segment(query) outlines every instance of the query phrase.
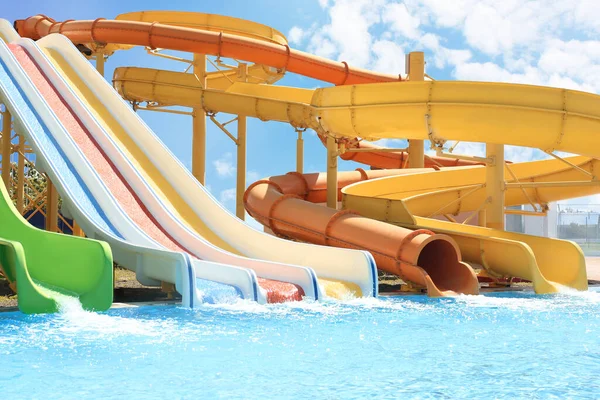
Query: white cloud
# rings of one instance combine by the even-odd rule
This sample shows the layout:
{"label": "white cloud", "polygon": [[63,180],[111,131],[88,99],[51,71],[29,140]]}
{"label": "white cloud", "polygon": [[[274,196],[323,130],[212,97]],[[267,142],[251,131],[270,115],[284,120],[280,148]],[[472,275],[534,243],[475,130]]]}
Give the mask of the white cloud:
{"label": "white cloud", "polygon": [[213,162],[214,167],[217,172],[218,176],[223,177],[228,177],[233,175],[236,169],[232,161],[232,153],[225,153],[222,157],[218,159]]}
{"label": "white cloud", "polygon": [[397,32],[403,36],[410,39],[417,39],[420,34],[419,29],[420,21],[418,17],[411,15],[408,10],[405,4],[399,3],[391,3],[384,6],[382,17],[384,23],[389,23],[391,30]]}
{"label": "white cloud", "polygon": [[[319,2],[329,16],[329,22],[320,28],[312,27],[305,29],[295,26],[293,38],[306,42],[307,50],[322,56],[346,61],[357,66],[392,73],[402,73],[404,69],[404,49],[427,49],[427,62],[440,69],[448,68],[455,79],[537,84],[588,91],[600,92],[600,41],[594,39],[600,31],[600,2],[593,0],[581,0],[570,2],[527,0],[453,0],[332,0]],[[456,37],[463,37],[462,45],[456,43]],[[448,38],[452,38],[452,48],[447,45]]]}
{"label": "white cloud", "polygon": [[297,26],[293,26],[290,30],[288,34],[288,39],[290,44],[297,44],[297,45],[301,44],[307,32],[305,31],[301,28]]}
{"label": "white cloud", "polygon": [[230,189],[221,190],[219,198],[221,203],[225,204],[236,199],[236,189],[234,188],[228,188]]}
{"label": "white cloud", "polygon": [[405,74],[405,54],[402,48],[398,44],[388,40],[381,40],[374,42],[372,49],[374,60],[372,63],[372,69],[379,72],[394,74]]}
{"label": "white cloud", "polygon": [[369,64],[373,40],[369,31],[372,25],[381,22],[381,8],[385,5],[385,0],[334,0],[331,5],[325,5],[330,17],[330,23],[316,30],[311,39],[308,50],[320,56],[329,57],[336,55],[338,59],[360,67],[365,67]]}

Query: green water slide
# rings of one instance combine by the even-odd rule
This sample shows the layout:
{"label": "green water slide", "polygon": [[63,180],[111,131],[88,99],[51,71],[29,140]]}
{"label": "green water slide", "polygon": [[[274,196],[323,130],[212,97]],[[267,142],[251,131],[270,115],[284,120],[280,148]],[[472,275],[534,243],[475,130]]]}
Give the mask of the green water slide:
{"label": "green water slide", "polygon": [[84,309],[98,311],[106,310],[111,306],[113,298],[113,274],[112,255],[109,245],[105,242],[44,231],[33,227],[24,220],[14,206],[2,181],[0,179],[0,267],[10,284],[17,289],[19,310],[28,314],[57,312],[58,308],[57,298],[64,295],[78,297]]}

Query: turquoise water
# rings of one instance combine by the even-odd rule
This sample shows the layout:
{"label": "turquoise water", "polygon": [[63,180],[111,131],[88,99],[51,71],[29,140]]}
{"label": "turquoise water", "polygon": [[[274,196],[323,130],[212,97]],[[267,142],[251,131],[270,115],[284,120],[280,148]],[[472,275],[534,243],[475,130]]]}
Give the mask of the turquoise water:
{"label": "turquoise water", "polygon": [[525,293],[459,297],[455,299],[433,299],[417,296],[352,301],[348,303],[303,303],[265,306],[242,302],[226,305],[209,305],[194,311],[172,306],[146,306],[135,308],[114,309],[102,314],[84,312],[75,304],[67,304],[62,315],[26,316],[19,313],[0,313],[0,387],[3,398],[69,398],[135,399],[178,398],[332,398],[599,398],[600,391],[600,292],[587,292],[542,296]]}

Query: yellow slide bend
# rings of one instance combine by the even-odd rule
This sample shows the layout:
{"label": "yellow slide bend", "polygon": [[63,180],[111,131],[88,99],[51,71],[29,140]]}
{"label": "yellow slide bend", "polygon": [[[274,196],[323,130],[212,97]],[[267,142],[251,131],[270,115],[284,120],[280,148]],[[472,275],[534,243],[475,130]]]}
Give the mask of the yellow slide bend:
{"label": "yellow slide bend", "polygon": [[[588,289],[584,255],[579,247],[571,242],[448,222],[431,218],[445,214],[456,215],[467,212],[477,211],[486,200],[485,181],[485,166],[476,166],[430,171],[421,171],[354,184],[343,189],[343,205],[368,217],[411,228],[420,227],[447,234],[455,239],[465,259],[482,265],[491,272],[507,276],[518,276],[532,281],[537,293],[557,292],[561,285],[581,290]],[[552,185],[562,182],[571,182],[581,180],[584,174],[581,170],[592,173],[600,167],[600,160],[578,156],[565,159],[582,169],[575,169],[560,160],[548,160],[505,165],[515,177],[506,182],[511,183],[541,183],[540,187],[532,188],[508,187],[505,193],[506,206],[525,204],[532,199],[541,204],[600,192],[600,180],[579,186],[557,187]],[[547,187],[543,186],[544,182],[553,184]]]}
{"label": "yellow slide bend", "polygon": [[[428,81],[342,86],[310,90],[238,83],[236,79],[220,80],[219,84],[208,82],[208,90],[203,90],[193,75],[137,68],[124,68],[115,70],[114,85],[125,99],[136,101],[154,101],[164,105],[174,104],[201,107],[208,111],[223,112],[285,122],[298,127],[313,128],[322,134],[368,139],[391,138],[428,139],[438,145],[450,140],[506,144],[539,148],[546,151],[560,150],[595,157],[599,154],[600,96],[575,91],[534,86],[493,83]],[[345,207],[360,210],[363,215],[410,227],[422,227],[452,235],[457,240],[466,259],[479,262],[493,272],[532,279],[537,292],[557,291],[557,283],[581,289],[586,287],[583,255],[576,245],[566,242],[449,223],[428,218],[433,215],[477,210],[486,198],[482,186],[485,179],[483,166],[466,170],[427,172],[359,184],[345,189]],[[547,162],[516,164],[510,167],[517,181],[546,179],[551,182],[571,181],[568,189],[556,185],[524,190],[512,187],[506,192],[506,205],[527,203],[532,198],[538,203],[596,193],[595,178],[578,186],[572,184],[584,178],[569,176],[580,173],[557,160]],[[222,20],[186,20],[187,14],[142,12],[122,15],[117,19],[137,21],[160,21],[168,24],[229,33],[282,44],[286,38],[272,30],[258,33],[252,23],[226,17]],[[474,192],[460,202],[451,202],[466,191]],[[383,201],[392,212],[380,216]],[[388,189],[392,182],[410,190]],[[260,66],[261,70],[279,74],[285,72]],[[449,202],[460,209],[444,209]],[[588,167],[593,170],[593,160]]]}
{"label": "yellow slide bend", "polygon": [[[578,134],[577,127],[600,122],[592,115],[584,113],[583,100],[595,96],[573,91],[519,85],[455,82],[379,84],[311,90],[239,83],[232,84],[226,91],[202,90],[194,81],[184,79],[181,73],[140,68],[120,68],[115,71],[114,83],[121,95],[128,100],[145,101],[192,106],[202,105],[208,110],[247,115],[266,120],[274,120],[345,136],[429,138],[440,141],[442,132],[452,132],[443,138],[519,144],[550,150],[587,151],[570,137]],[[477,209],[485,199],[485,171],[483,167],[468,167],[448,170],[423,172],[416,176],[406,175],[361,183],[345,189],[344,206],[365,216],[412,228],[424,228],[452,236],[457,242],[465,259],[482,264],[491,272],[507,276],[517,276],[532,280],[537,293],[557,292],[559,284],[583,290],[587,287],[584,256],[576,245],[569,242],[452,223],[426,218],[432,214],[456,214]],[[558,160],[513,164],[508,166],[520,182],[571,182],[586,179],[582,173]],[[542,203],[592,194],[600,191],[600,186],[586,183],[579,186],[528,189],[512,188],[506,191],[506,205],[527,204],[530,198]],[[527,122],[538,117],[541,125],[549,129],[527,136],[519,125]],[[595,160],[577,156],[569,161],[593,172]],[[434,102],[419,103],[418,92],[433,86]],[[450,97],[450,91],[469,88],[463,104]],[[552,95],[565,99],[562,111],[552,101]],[[512,114],[503,119],[492,118],[495,111]],[[469,190],[475,191],[460,202],[451,202]],[[519,94],[533,94],[528,107]],[[479,98],[470,93],[474,86],[479,86]],[[389,186],[397,183],[404,191],[396,192]],[[487,113],[484,117],[467,119],[481,111]],[[490,97],[480,97],[490,88],[494,88]],[[353,93],[352,101],[344,102],[343,96]],[[507,104],[511,98],[521,104],[513,106]],[[419,107],[421,118],[414,118],[415,111]],[[486,129],[485,117],[494,124]],[[457,109],[456,117],[447,110]],[[382,206],[395,212],[384,213]],[[390,207],[389,200],[399,202]],[[461,122],[452,118],[467,118]],[[512,90],[516,87],[517,94],[513,96]],[[405,107],[412,110],[400,113]]]}

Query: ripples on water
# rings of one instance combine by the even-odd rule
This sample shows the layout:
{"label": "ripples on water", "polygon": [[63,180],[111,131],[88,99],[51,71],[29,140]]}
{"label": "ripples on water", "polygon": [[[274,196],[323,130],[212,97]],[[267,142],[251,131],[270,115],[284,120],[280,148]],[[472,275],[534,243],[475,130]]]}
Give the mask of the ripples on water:
{"label": "ripples on water", "polygon": [[600,371],[600,292],[566,292],[562,294],[539,296],[528,293],[497,294],[484,296],[463,296],[452,299],[431,299],[421,296],[354,300],[342,303],[311,302],[265,305],[241,301],[223,305],[207,305],[194,311],[172,306],[153,306],[113,309],[106,313],[87,313],[73,299],[62,302],[63,312],[55,315],[27,316],[17,313],[0,313],[0,358],[3,372],[0,376],[0,386],[4,398],[164,398],[288,398],[292,397],[345,398],[597,398],[600,388],[597,382]]}

